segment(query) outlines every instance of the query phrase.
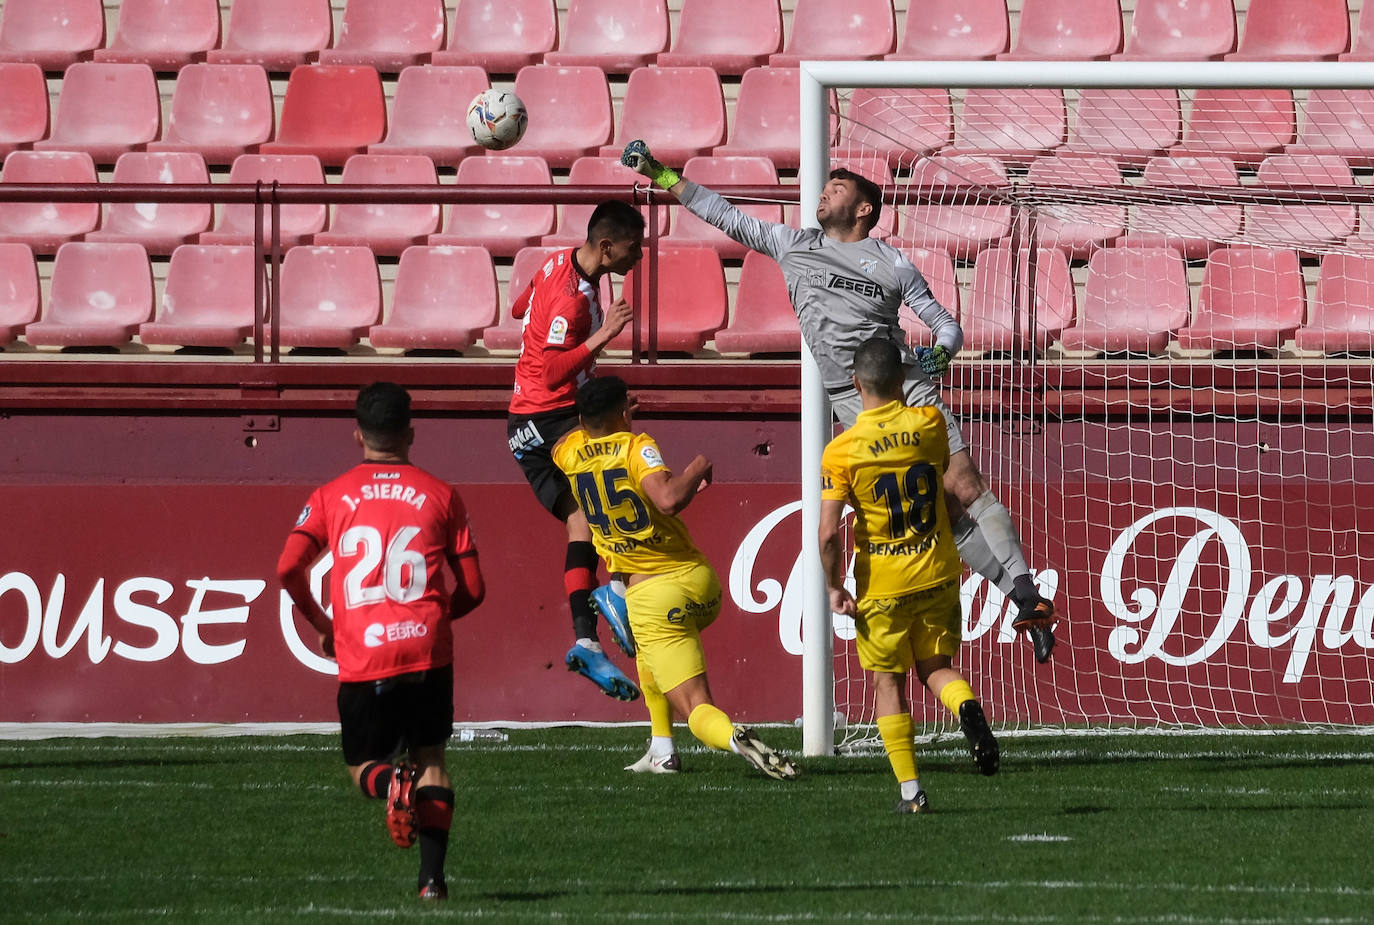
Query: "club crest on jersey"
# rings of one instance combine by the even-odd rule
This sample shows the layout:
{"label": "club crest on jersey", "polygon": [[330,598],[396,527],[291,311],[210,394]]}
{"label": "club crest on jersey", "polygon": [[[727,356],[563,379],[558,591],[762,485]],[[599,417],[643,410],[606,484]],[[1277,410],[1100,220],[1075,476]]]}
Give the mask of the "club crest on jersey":
{"label": "club crest on jersey", "polygon": [[306,505],[300,513],[296,522],[296,527],[302,526],[309,518],[312,512],[312,509],[310,505]]}
{"label": "club crest on jersey", "polygon": [[665,464],[657,448],[650,446],[645,446],[640,451],[641,458],[647,467],[654,468],[663,467]]}
{"label": "club crest on jersey", "polygon": [[861,258],[859,261],[860,268],[867,276],[872,276],[877,267],[877,260],[870,258]]}
{"label": "club crest on jersey", "polygon": [[552,321],[550,325],[547,337],[547,343],[560,345],[565,344],[569,330],[569,324],[566,318],[562,316],[557,316]]}

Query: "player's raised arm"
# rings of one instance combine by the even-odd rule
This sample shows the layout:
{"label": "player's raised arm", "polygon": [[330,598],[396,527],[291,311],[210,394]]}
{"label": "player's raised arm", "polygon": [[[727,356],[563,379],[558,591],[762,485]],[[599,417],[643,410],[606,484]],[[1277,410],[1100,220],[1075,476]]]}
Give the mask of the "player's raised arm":
{"label": "player's raised arm", "polygon": [[675,474],[665,468],[647,474],[641,481],[641,487],[644,493],[660,512],[671,515],[679,514],[691,501],[701,489],[708,485],[712,477],[712,464],[705,456],[697,455],[684,469],[681,473]]}
{"label": "player's raised arm", "polygon": [[903,255],[898,254],[896,270],[902,289],[903,301],[920,320],[932,331],[934,342],[932,346],[916,348],[916,352],[923,372],[932,377],[942,376],[962,346],[964,335],[962,328],[946,308],[935,299],[927,282],[917,268]]}

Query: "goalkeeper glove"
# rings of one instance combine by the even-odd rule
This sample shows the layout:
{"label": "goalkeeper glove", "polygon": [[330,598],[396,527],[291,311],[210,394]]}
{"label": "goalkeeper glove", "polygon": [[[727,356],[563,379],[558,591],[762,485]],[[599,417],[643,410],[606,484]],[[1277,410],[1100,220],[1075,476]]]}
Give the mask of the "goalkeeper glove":
{"label": "goalkeeper glove", "polygon": [[621,163],[633,170],[647,177],[664,190],[669,190],[681,181],[680,175],[675,171],[663,165],[654,158],[645,142],[641,140],[634,140],[627,144],[621,156]]}
{"label": "goalkeeper glove", "polygon": [[941,344],[933,347],[922,347],[916,348],[915,353],[922,371],[932,378],[937,377],[946,372],[952,359],[949,350]]}

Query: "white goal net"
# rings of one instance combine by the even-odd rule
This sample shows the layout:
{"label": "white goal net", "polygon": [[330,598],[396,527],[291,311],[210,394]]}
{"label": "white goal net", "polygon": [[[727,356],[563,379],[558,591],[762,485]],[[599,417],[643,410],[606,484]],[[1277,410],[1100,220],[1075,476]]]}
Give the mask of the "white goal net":
{"label": "white goal net", "polygon": [[[965,347],[942,386],[985,477],[1013,514],[1038,583],[1063,615],[1054,661],[1042,667],[1009,628],[1012,611],[1001,593],[974,574],[964,581],[965,639],[958,662],[999,729],[1066,726],[1161,727],[1349,726],[1374,724],[1374,543],[1359,514],[1374,501],[1374,188],[1374,80],[1366,67],[1339,64],[934,62],[916,63],[804,63],[802,213],[807,215],[829,168],[844,165],[880,183],[889,199],[878,233],[909,255],[965,330]],[[852,651],[852,627],[831,614],[813,583],[807,597],[805,750],[823,754],[837,737],[841,747],[871,736],[872,699]],[[823,393],[804,369],[803,483],[809,493],[827,431]],[[933,696],[915,689],[912,706],[928,735],[955,729]],[[927,333],[913,318],[908,336],[918,344]],[[814,514],[802,539],[814,549]]]}

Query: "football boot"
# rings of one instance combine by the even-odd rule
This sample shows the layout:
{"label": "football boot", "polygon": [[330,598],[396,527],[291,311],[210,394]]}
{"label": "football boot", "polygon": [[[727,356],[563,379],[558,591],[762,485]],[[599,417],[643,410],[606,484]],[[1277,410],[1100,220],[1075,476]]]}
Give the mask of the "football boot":
{"label": "football boot", "polygon": [[594,683],[607,695],[622,701],[634,701],[640,697],[640,691],[636,684],[632,681],[609,660],[604,653],[591,650],[579,644],[575,644],[568,651],[565,657],[565,662],[569,670],[576,672],[586,677]]}

